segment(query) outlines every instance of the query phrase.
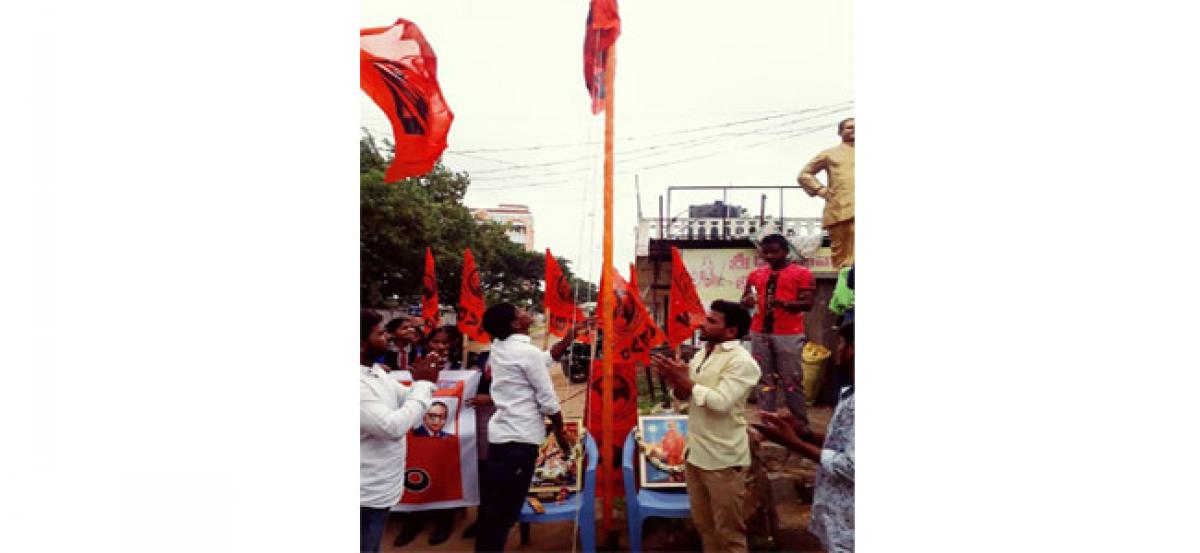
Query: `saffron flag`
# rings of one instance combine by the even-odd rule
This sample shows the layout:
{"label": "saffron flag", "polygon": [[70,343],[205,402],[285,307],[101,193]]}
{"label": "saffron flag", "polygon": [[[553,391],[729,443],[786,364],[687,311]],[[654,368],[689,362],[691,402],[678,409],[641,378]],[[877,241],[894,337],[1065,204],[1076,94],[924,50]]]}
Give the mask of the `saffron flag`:
{"label": "saffron flag", "polygon": [[432,331],[440,325],[440,317],[438,291],[433,255],[431,249],[426,247],[425,268],[422,284],[422,318],[424,322],[425,335],[430,335]]}
{"label": "saffron flag", "polygon": [[479,276],[475,261],[469,247],[465,252],[459,301],[457,326],[459,330],[477,342],[487,343],[491,341],[490,337],[482,327],[482,317],[485,310],[485,304],[481,288]]}
{"label": "saffron flag", "polygon": [[[638,416],[637,403],[636,367],[633,362],[624,362],[618,357],[613,364],[613,395],[612,424],[614,440],[611,453],[601,450],[599,455],[601,462],[597,467],[597,490],[603,490],[606,479],[612,479],[612,490],[615,496],[624,496],[622,483],[623,477],[620,464],[622,457],[622,448],[626,435],[636,425]],[[587,397],[585,426],[593,436],[600,436],[605,425],[602,414],[604,373],[602,366],[603,360],[597,359],[593,361],[590,376],[589,392]]]}
{"label": "saffron flag", "polygon": [[430,171],[447,146],[446,139],[454,116],[446,103],[437,80],[437,58],[419,28],[406,19],[399,19],[390,27],[369,28],[360,30],[360,87],[387,116],[392,126],[395,154],[385,176],[387,183],[408,177],[424,175]]}
{"label": "saffron flag", "polygon": [[592,114],[598,114],[604,110],[607,93],[605,89],[605,74],[607,67],[609,48],[614,45],[620,33],[620,20],[616,0],[591,0],[586,25],[583,57],[585,84],[592,100]]}
{"label": "saffron flag", "polygon": [[[632,363],[638,360],[649,360],[649,349],[654,345],[650,341],[653,336],[653,322],[635,290],[629,286],[616,270],[611,270],[613,295],[612,304],[615,336],[614,347],[615,363]],[[601,288],[604,289],[607,274],[602,277]]]}
{"label": "saffron flag", "polygon": [[574,322],[583,321],[585,317],[582,312],[575,304],[570,284],[557,261],[552,255],[550,250],[546,248],[545,267],[545,291],[544,304],[549,315],[548,320],[548,333],[557,336],[565,336]]}
{"label": "saffron flag", "polygon": [[[475,410],[466,400],[473,398],[480,378],[480,370],[444,370],[439,373],[431,406],[419,424],[408,433],[405,464],[404,491],[399,504],[394,507],[398,511],[415,511],[475,505],[479,503],[479,476],[477,472],[477,435]],[[410,371],[392,371],[389,375],[402,384],[411,385],[412,379]],[[431,413],[444,415],[441,419],[427,416]]]}
{"label": "saffron flag", "polygon": [[637,283],[636,274],[636,268],[634,264],[630,264],[630,271],[629,288],[639,309],[646,314],[646,323],[638,338],[640,347],[643,351],[636,356],[634,360],[639,360],[648,365],[650,361],[650,350],[656,346],[667,341],[666,335],[655,322],[653,316],[646,307],[641,298],[640,289]]}
{"label": "saffron flag", "polygon": [[691,338],[695,329],[702,325],[706,316],[706,311],[698,296],[695,285],[682,260],[678,249],[672,245],[671,289],[669,293],[667,330],[668,336],[668,342],[671,348],[675,348],[682,342]]}

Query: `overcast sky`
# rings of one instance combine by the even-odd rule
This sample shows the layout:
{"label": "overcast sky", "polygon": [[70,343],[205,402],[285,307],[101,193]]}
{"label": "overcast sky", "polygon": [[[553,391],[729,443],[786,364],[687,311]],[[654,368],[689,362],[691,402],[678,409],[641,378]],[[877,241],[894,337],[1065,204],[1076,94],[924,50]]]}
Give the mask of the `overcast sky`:
{"label": "overcast sky", "polygon": [[[740,2],[665,0],[626,0],[620,3],[622,34],[618,40],[615,122],[617,142],[614,214],[615,266],[623,272],[634,258],[637,201],[635,175],[640,185],[643,216],[657,217],[658,197],[671,185],[793,185],[784,195],[785,217],[819,216],[822,205],[793,186],[799,169],[814,153],[839,142],[833,124],[853,113],[853,3],[846,0],[744,0]],[[529,205],[535,220],[535,246],[573,260],[576,271],[593,278],[599,273],[602,242],[603,115],[591,115],[582,72],[582,45],[588,0],[362,0],[362,27],[387,25],[400,16],[418,24],[439,57],[439,82],[455,117],[444,162],[453,170],[472,173],[466,205],[485,208],[503,202]],[[362,123],[378,136],[390,136],[390,125],[364,93],[361,97]],[[689,204],[721,199],[719,191],[673,195],[671,210],[677,213]],[[760,191],[731,194],[730,200],[758,213]],[[768,191],[767,214],[778,214],[779,195]]]}

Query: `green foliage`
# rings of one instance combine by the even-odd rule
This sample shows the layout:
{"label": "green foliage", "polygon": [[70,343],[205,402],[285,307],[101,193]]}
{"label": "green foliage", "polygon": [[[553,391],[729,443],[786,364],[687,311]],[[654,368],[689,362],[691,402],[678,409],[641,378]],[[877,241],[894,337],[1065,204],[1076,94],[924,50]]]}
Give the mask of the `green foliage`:
{"label": "green foliage", "polygon": [[[428,174],[389,184],[383,181],[390,155],[390,144],[385,143],[383,152],[367,132],[360,141],[360,302],[366,307],[405,305],[418,301],[424,264],[424,248],[431,247],[435,259],[440,303],[445,306],[456,305],[459,296],[464,249],[470,247],[479,267],[481,285],[488,303],[507,301],[540,310],[543,296],[541,288],[545,268],[543,254],[527,252],[506,237],[506,224],[476,220],[462,202],[470,182],[468,174],[452,172],[439,161]],[[567,260],[559,259],[565,273],[575,282]],[[595,284],[582,283],[590,292],[594,296]]]}

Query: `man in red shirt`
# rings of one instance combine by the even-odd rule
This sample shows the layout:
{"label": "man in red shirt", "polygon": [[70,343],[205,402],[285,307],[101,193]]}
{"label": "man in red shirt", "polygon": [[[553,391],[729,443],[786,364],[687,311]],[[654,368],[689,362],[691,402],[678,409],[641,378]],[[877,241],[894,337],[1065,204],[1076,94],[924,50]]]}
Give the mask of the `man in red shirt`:
{"label": "man in red shirt", "polygon": [[789,245],[781,234],[773,234],[764,238],[760,246],[760,255],[769,265],[757,269],[750,274],[741,302],[744,306],[756,308],[751,327],[752,353],[763,371],[756,389],[757,405],[764,412],[774,412],[777,407],[777,399],[781,396],[796,420],[807,429],[809,423],[806,414],[801,361],[801,353],[806,340],[803,312],[812,309],[815,286],[814,277],[809,269],[787,259]]}

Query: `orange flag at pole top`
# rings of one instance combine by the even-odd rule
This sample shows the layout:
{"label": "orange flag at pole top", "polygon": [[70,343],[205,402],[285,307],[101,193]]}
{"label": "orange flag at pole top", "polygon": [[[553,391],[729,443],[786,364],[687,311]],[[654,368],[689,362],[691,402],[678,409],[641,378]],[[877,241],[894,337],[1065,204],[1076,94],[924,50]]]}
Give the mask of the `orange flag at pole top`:
{"label": "orange flag at pole top", "polygon": [[486,308],[481,288],[479,276],[475,260],[469,248],[464,251],[464,261],[458,309],[458,317],[457,326],[459,330],[476,342],[487,343],[491,341],[490,337],[482,327],[482,317]]}
{"label": "orange flag at pole top", "polygon": [[590,0],[584,44],[584,70],[585,84],[592,101],[592,113],[597,114],[604,111],[606,102],[606,75],[609,50],[620,34],[620,20],[616,0]]}
{"label": "orange flag at pole top", "polygon": [[672,246],[672,257],[671,280],[668,308],[668,342],[671,348],[675,348],[681,343],[691,338],[695,329],[702,325],[706,316],[706,311],[698,296],[694,283],[681,258],[678,248]]}

